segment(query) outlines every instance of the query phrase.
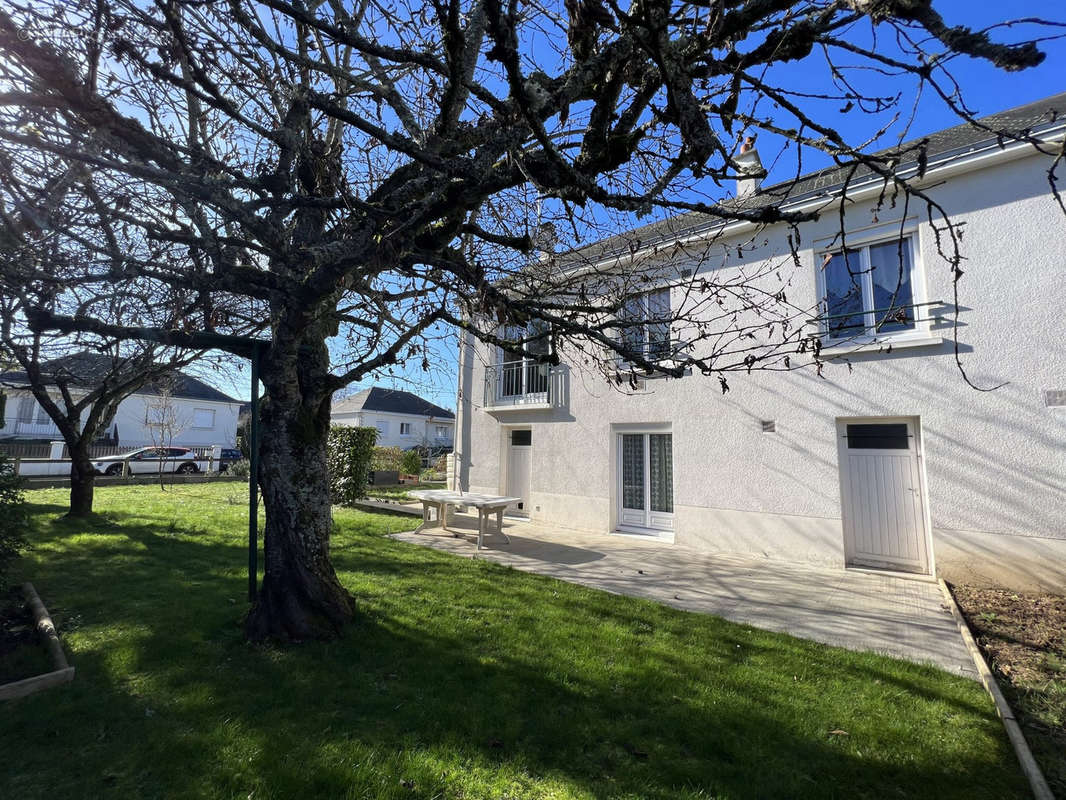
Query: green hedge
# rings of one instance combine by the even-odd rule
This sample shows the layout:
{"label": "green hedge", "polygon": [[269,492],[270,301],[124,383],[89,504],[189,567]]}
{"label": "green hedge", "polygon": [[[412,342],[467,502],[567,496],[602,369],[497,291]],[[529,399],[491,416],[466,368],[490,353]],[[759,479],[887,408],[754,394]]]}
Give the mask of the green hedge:
{"label": "green hedge", "polygon": [[402,471],[404,451],[398,447],[374,447],[372,458],[372,469],[378,471]]}
{"label": "green hedge", "polygon": [[6,572],[10,564],[27,544],[25,536],[28,520],[23,491],[23,479],[15,473],[13,463],[5,456],[0,454],[0,590],[6,589]]}
{"label": "green hedge", "polygon": [[332,425],[328,440],[328,465],[330,476],[330,486],[333,503],[350,505],[356,500],[366,496],[367,478],[373,456],[377,433],[376,428]]}
{"label": "green hedge", "polygon": [[409,450],[404,452],[401,462],[403,472],[416,475],[420,473],[422,465],[422,460],[418,451],[414,450]]}

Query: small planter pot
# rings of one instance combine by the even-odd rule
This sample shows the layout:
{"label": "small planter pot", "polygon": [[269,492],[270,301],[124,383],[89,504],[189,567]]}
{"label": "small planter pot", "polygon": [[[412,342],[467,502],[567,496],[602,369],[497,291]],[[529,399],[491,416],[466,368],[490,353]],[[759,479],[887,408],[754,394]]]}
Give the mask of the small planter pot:
{"label": "small planter pot", "polygon": [[368,473],[368,483],[376,487],[389,486],[395,486],[399,485],[399,472],[394,470],[375,470]]}

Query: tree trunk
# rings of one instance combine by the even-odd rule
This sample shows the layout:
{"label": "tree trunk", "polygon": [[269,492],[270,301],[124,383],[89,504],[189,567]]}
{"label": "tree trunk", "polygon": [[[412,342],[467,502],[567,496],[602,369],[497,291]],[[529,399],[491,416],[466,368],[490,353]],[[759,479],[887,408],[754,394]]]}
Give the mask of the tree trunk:
{"label": "tree trunk", "polygon": [[251,640],[274,639],[285,641],[334,638],[355,613],[355,601],[339,582],[329,557],[332,520],[326,457],[331,391],[323,390],[327,356],[324,345],[311,357],[305,347],[298,357],[273,354],[264,360],[260,370],[267,396],[261,406],[259,466],[258,481],[263,494],[266,517],[264,541],[265,574],[255,603],[246,620],[246,634]]}
{"label": "tree trunk", "polygon": [[84,517],[92,514],[96,471],[89,457],[87,448],[70,449],[71,466],[70,475],[70,506],[67,517]]}

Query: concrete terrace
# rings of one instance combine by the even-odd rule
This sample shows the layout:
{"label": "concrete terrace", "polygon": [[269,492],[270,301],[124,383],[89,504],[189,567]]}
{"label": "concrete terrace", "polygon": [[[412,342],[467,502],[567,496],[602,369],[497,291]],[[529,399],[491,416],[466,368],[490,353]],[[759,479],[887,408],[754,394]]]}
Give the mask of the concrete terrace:
{"label": "concrete terrace", "polygon": [[[511,544],[495,533],[487,533],[480,556],[508,566],[615,593],[644,597],[684,610],[717,615],[730,620],[854,650],[870,650],[921,663],[932,663],[954,673],[977,679],[976,671],[956,624],[935,582],[890,574],[823,568],[752,557],[707,554],[682,547],[630,537],[586,533],[507,520],[504,527]],[[477,534],[477,515],[454,514],[447,533],[438,527],[393,535],[397,539],[466,557],[474,557]]]}

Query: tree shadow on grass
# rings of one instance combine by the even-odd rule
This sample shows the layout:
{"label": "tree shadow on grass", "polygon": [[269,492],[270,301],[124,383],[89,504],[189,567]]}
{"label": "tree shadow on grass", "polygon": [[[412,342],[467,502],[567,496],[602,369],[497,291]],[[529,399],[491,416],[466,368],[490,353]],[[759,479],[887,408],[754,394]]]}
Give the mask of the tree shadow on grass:
{"label": "tree shadow on grass", "polygon": [[73,547],[40,560],[41,583],[82,620],[67,639],[78,674],[72,686],[11,704],[0,731],[12,747],[0,795],[25,798],[61,793],[73,797],[299,797],[537,797],[554,788],[561,797],[1021,797],[1024,789],[997,721],[977,686],[919,667],[854,655],[641,601],[606,594],[374,537],[354,537],[337,564],[360,601],[360,616],[339,641],[284,648],[249,646],[241,640],[238,623],[243,605],[242,546],[199,535],[171,535],[169,522],[137,522],[84,553]]}

